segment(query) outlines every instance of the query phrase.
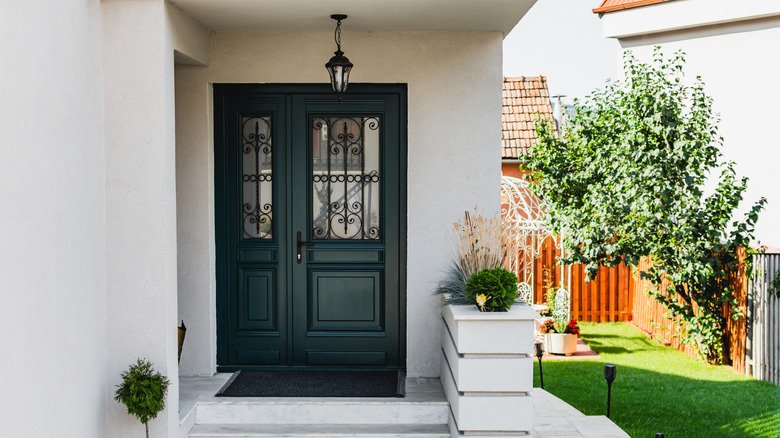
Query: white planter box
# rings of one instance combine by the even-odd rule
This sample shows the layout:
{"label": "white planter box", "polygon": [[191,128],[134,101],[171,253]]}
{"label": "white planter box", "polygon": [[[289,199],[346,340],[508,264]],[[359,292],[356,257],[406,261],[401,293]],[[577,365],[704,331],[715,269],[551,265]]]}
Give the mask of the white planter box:
{"label": "white planter box", "polygon": [[491,433],[525,433],[533,428],[533,409],[530,394],[533,378],[533,359],[531,355],[535,324],[534,320],[540,316],[525,303],[517,303],[507,312],[481,312],[473,305],[445,305],[442,315],[445,323],[442,335],[442,348],[443,354],[441,378],[451,410],[456,433],[486,432]]}
{"label": "white planter box", "polygon": [[516,303],[508,312],[480,312],[475,305],[445,305],[442,315],[460,354],[524,354],[531,355],[533,346],[534,320],[540,316],[525,303]]}
{"label": "white planter box", "polygon": [[453,377],[459,391],[466,392],[492,391],[499,392],[529,392],[532,388],[533,364],[533,358],[525,354],[459,354],[447,327],[443,326],[442,348]]}
{"label": "white planter box", "polygon": [[446,361],[443,361],[441,381],[450,407],[453,418],[459,432],[503,432],[522,433],[533,429],[533,410],[532,399],[528,392],[507,393],[509,392],[497,393],[489,392],[463,393],[459,392],[452,375],[447,368]]}

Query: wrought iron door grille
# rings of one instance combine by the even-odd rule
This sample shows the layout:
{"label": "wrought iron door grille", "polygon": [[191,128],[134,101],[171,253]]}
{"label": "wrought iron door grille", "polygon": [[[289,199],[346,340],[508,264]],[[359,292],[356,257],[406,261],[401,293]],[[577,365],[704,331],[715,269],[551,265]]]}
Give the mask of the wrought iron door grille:
{"label": "wrought iron door grille", "polygon": [[243,239],[273,239],[273,217],[272,166],[272,122],[271,117],[252,116],[254,117],[243,117],[242,136],[242,221]]}
{"label": "wrought iron door grille", "polygon": [[379,161],[380,135],[380,121],[378,117],[336,117],[334,118],[314,118],[312,125],[313,130],[312,159],[313,219],[312,238],[319,240],[375,240],[380,238],[380,165]]}

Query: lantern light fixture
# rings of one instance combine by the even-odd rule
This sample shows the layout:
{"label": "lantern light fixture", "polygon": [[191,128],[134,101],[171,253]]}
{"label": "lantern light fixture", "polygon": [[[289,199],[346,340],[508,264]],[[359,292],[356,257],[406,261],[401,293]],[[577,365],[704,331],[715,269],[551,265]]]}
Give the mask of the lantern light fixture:
{"label": "lantern light fixture", "polygon": [[348,17],[344,14],[334,14],[330,17],[337,21],[334,37],[337,47],[337,49],[326,65],[326,69],[328,70],[332,87],[337,96],[338,100],[341,101],[343,95],[347,88],[348,84],[349,74],[353,65],[341,50],[341,21]]}
{"label": "lantern light fixture", "polygon": [[611,392],[612,383],[615,379],[616,375],[616,366],[612,364],[607,364],[604,368],[604,376],[608,386],[607,411],[607,418],[610,418]]}
{"label": "lantern light fixture", "polygon": [[542,368],[542,358],[544,354],[542,342],[535,342],[534,346],[535,348],[535,354],[538,359],[539,363],[539,372],[541,389],[544,389],[543,377]]}

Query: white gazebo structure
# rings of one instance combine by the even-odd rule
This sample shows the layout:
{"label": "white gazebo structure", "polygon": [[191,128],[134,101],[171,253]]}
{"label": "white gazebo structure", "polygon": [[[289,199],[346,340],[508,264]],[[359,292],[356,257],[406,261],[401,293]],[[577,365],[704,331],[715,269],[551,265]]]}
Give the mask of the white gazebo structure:
{"label": "white gazebo structure", "polygon": [[[501,215],[507,231],[507,252],[508,256],[505,262],[506,268],[518,276],[518,296],[529,304],[533,304],[534,280],[534,262],[540,255],[541,246],[551,236],[557,248],[562,250],[562,239],[558,239],[554,233],[547,226],[544,220],[544,203],[530,190],[528,179],[502,176],[501,191]],[[568,281],[564,282],[564,275],[565,269],[561,269],[560,278],[561,287],[556,291],[556,307],[553,311],[554,317],[568,319],[569,309],[569,291],[563,286],[571,282],[571,273],[568,269]]]}

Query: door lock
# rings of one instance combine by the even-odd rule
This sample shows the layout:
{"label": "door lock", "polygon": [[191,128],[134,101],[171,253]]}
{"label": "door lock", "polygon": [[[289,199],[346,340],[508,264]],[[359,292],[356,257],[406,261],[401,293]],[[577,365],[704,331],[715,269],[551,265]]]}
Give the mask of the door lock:
{"label": "door lock", "polygon": [[310,246],[315,245],[311,242],[308,242],[302,241],[302,234],[299,230],[297,233],[297,263],[300,264],[302,260],[302,247],[306,246]]}

